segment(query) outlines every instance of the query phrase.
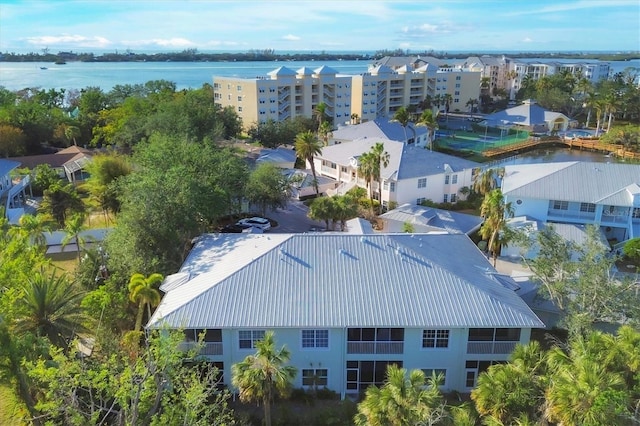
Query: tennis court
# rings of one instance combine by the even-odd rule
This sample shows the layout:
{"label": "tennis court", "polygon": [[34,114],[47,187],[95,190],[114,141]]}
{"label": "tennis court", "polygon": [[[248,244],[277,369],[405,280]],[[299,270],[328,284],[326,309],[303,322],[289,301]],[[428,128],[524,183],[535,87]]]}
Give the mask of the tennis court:
{"label": "tennis court", "polygon": [[442,147],[459,151],[471,151],[480,154],[484,151],[498,147],[519,143],[525,141],[529,138],[528,132],[524,131],[509,135],[505,131],[503,135],[481,134],[468,131],[458,131],[452,132],[438,132],[437,137],[437,144]]}

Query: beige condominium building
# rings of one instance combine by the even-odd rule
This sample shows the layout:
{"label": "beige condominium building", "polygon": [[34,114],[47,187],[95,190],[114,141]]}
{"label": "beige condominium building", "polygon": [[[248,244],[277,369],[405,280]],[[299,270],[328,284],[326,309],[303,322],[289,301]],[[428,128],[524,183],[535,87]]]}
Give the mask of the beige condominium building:
{"label": "beige condominium building", "polygon": [[[356,75],[339,74],[336,70],[324,65],[314,70],[304,67],[294,71],[285,67],[279,67],[261,78],[241,78],[213,77],[215,102],[223,107],[232,106],[241,118],[246,129],[257,123],[265,122],[270,119],[280,121],[298,116],[311,117],[317,105],[323,102],[326,106],[325,112],[332,119],[334,127],[352,122],[352,116],[363,122],[381,118],[391,118],[400,107],[419,106],[428,97],[450,95],[449,111],[465,111],[468,99],[478,99],[480,92],[480,72],[456,68],[441,68],[431,63],[402,65],[395,68],[385,65],[377,65],[370,68],[368,72]],[[445,106],[443,102],[439,108],[444,112]]]}
{"label": "beige condominium building", "polygon": [[305,66],[295,71],[283,66],[270,72],[264,77],[245,79],[247,78],[214,77],[214,101],[223,107],[232,106],[241,118],[245,129],[256,123],[262,123],[270,120],[279,121],[300,116],[311,117],[317,105],[323,102],[326,106],[325,113],[330,117],[335,125],[349,122],[351,114],[351,96],[352,76],[340,74],[326,65],[313,70]]}

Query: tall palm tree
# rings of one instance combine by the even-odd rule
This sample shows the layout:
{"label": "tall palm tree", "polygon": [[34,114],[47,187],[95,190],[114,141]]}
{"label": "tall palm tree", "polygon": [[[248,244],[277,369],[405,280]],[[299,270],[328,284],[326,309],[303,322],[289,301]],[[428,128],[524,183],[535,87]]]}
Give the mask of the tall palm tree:
{"label": "tall palm tree", "polygon": [[374,178],[376,172],[376,168],[379,168],[379,162],[377,163],[374,157],[371,152],[366,152],[361,155],[358,159],[358,175],[365,179],[366,184],[369,191],[371,209],[373,212],[373,191],[372,182]]}
{"label": "tall palm tree", "polygon": [[421,370],[413,370],[407,375],[406,370],[395,365],[389,365],[387,371],[387,379],[382,387],[371,386],[367,389],[365,398],[358,406],[358,413],[354,418],[355,424],[359,426],[371,425],[376,426],[385,426],[418,425],[435,424],[444,417],[443,400],[438,387],[438,380],[429,381]]}
{"label": "tall palm tree", "polygon": [[137,273],[132,275],[128,284],[128,288],[130,293],[129,297],[130,301],[138,304],[138,309],[134,331],[140,331],[142,324],[143,313],[145,305],[147,306],[148,316],[150,319],[151,315],[151,307],[159,304],[161,297],[160,292],[155,288],[162,282],[163,278],[162,274],[156,273],[152,274],[147,277],[139,273]]}
{"label": "tall palm tree", "polygon": [[435,132],[438,128],[437,120],[434,116],[433,111],[429,109],[425,109],[422,113],[416,124],[416,125],[421,126],[426,126],[428,129],[429,147],[431,151],[433,148],[433,143]]}
{"label": "tall palm tree", "polygon": [[80,234],[86,229],[85,223],[85,216],[82,214],[75,214],[67,219],[64,230],[66,235],[62,240],[62,250],[70,243],[76,243],[76,248],[78,263],[81,261],[81,252],[83,249],[87,239]]}
{"label": "tall palm tree", "polygon": [[489,168],[476,174],[473,183],[473,191],[478,194],[482,195],[486,194],[497,187],[497,183],[498,171],[492,168]]}
{"label": "tall palm tree", "polygon": [[277,349],[275,343],[273,331],[267,331],[263,339],[256,343],[256,353],[248,356],[242,361],[232,366],[232,384],[239,389],[240,400],[246,402],[262,402],[264,409],[265,425],[271,426],[271,405],[276,393],[283,397],[289,394],[291,384],[297,373],[296,367],[287,365],[290,358],[290,351],[285,347]]}
{"label": "tall palm tree", "polygon": [[469,117],[471,117],[473,113],[474,108],[478,105],[478,99],[471,98],[466,102],[466,105],[469,109]]}
{"label": "tall palm tree", "polygon": [[15,327],[17,332],[33,332],[40,336],[45,336],[56,346],[66,349],[72,338],[78,333],[87,331],[83,323],[87,320],[80,304],[84,294],[76,290],[73,284],[65,274],[56,277],[54,270],[50,273],[41,270],[29,277],[26,284],[22,287],[22,294],[17,303],[17,309],[21,313]]}
{"label": "tall palm tree", "polygon": [[299,133],[296,137],[294,144],[297,157],[304,161],[309,163],[310,165],[314,181],[313,183],[317,196],[319,193],[319,189],[314,161],[313,162],[314,156],[320,154],[322,151],[322,146],[316,137],[311,131],[306,131],[308,132]]}
{"label": "tall palm tree", "polygon": [[493,265],[495,268],[500,247],[507,244],[509,239],[508,236],[507,219],[513,216],[513,209],[510,203],[505,203],[503,195],[500,189],[495,189],[485,194],[479,214],[485,219],[479,232],[483,239],[488,239],[487,248],[491,254],[493,259]]}
{"label": "tall palm tree", "polygon": [[598,97],[598,98],[594,100],[593,105],[593,106],[596,111],[596,131],[595,136],[599,136],[601,128],[601,119],[603,115],[606,115],[606,104],[603,98]]}
{"label": "tall palm tree", "polygon": [[408,111],[405,107],[400,107],[395,113],[391,121],[399,123],[403,128],[404,132],[404,142],[407,143],[407,133],[406,129],[410,121],[410,115]]}
{"label": "tall palm tree", "polygon": [[447,93],[443,95],[443,103],[445,107],[445,119],[448,120],[448,116],[450,105],[453,101],[453,98],[451,94]]}
{"label": "tall palm tree", "polygon": [[390,159],[389,152],[385,151],[383,143],[378,142],[372,147],[370,152],[372,156],[372,160],[376,166],[373,171],[374,173],[373,179],[377,180],[378,184],[379,201],[382,202],[382,170],[388,166]]}
{"label": "tall palm tree", "polygon": [[64,129],[65,138],[70,142],[73,141],[73,146],[77,145],[76,137],[80,137],[81,133],[80,129],[76,126],[67,125]]}

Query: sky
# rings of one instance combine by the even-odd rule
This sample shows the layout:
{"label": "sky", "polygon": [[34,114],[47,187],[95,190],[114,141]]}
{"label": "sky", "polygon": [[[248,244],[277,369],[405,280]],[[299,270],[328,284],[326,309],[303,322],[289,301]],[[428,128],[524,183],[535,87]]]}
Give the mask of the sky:
{"label": "sky", "polygon": [[49,51],[101,52],[129,49],[134,52],[171,52],[193,49],[203,52],[216,51],[246,52],[250,50],[274,49],[278,54],[289,51],[336,52],[355,51],[362,52],[402,49],[411,52],[469,52],[640,51],[640,0],[424,0],[420,1],[384,0],[341,1],[325,0],[182,1],[156,0],[66,1],[60,0],[0,1],[0,51],[17,53]]}

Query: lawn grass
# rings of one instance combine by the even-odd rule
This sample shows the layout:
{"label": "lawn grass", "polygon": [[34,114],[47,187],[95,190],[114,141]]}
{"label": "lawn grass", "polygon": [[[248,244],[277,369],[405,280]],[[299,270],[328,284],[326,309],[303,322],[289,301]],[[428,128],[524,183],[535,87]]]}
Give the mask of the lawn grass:
{"label": "lawn grass", "polygon": [[24,405],[16,395],[14,389],[6,383],[0,383],[0,425],[7,426],[20,426],[29,424],[25,421],[20,419],[28,418],[28,413]]}
{"label": "lawn grass", "polygon": [[64,252],[62,253],[58,253],[48,254],[46,257],[51,260],[53,265],[56,269],[57,273],[67,273],[73,275],[78,265],[77,252]]}

